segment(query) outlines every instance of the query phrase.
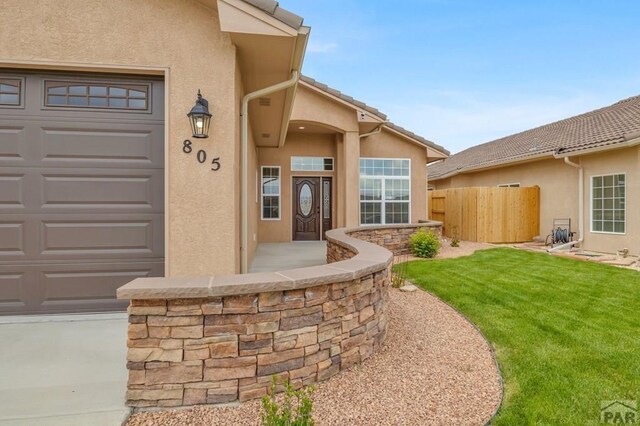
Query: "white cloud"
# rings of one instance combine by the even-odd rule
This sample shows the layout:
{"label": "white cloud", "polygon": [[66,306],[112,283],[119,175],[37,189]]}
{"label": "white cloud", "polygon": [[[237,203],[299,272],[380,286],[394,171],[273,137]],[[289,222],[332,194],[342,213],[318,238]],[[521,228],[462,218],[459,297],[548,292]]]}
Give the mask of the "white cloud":
{"label": "white cloud", "polygon": [[310,53],[330,53],[334,51],[338,48],[338,44],[331,42],[321,42],[310,40],[308,45],[306,51]]}
{"label": "white cloud", "polygon": [[453,153],[463,150],[469,147],[566,118],[610,104],[610,100],[603,100],[594,95],[580,94],[570,97],[532,97],[506,101],[487,98],[483,99],[477,94],[467,94],[456,92],[441,92],[434,101],[426,103],[417,101],[413,104],[395,105],[380,105],[381,110],[387,113],[390,120],[435,142],[442,145]]}

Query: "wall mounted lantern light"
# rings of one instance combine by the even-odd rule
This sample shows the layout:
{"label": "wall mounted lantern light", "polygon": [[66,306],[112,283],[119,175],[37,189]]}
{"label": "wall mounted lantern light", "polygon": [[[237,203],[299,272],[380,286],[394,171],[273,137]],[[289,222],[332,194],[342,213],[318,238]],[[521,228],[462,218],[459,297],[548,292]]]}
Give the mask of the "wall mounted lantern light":
{"label": "wall mounted lantern light", "polygon": [[194,106],[187,115],[190,121],[192,130],[192,134],[194,138],[207,138],[209,129],[210,122],[212,115],[209,111],[208,106],[208,101],[202,97],[200,90],[198,90],[198,97]]}

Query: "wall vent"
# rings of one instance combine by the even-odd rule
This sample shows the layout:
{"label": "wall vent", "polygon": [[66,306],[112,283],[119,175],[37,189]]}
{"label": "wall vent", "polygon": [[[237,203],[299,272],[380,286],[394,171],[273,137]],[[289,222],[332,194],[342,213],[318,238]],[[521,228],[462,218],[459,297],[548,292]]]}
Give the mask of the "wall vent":
{"label": "wall vent", "polygon": [[259,105],[262,106],[271,106],[271,100],[270,98],[266,98],[262,97],[263,98],[259,98]]}
{"label": "wall vent", "polygon": [[262,133],[261,136],[263,138],[270,138],[271,136],[271,134],[269,133]]}

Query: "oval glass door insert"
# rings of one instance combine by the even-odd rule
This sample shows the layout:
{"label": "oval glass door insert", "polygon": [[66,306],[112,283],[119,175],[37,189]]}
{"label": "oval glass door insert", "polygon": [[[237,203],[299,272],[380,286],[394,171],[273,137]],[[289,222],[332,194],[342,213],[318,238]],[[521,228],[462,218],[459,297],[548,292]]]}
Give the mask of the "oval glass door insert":
{"label": "oval glass door insert", "polygon": [[312,208],[312,193],[311,189],[309,185],[305,183],[301,187],[299,195],[299,203],[300,211],[303,216],[309,216]]}

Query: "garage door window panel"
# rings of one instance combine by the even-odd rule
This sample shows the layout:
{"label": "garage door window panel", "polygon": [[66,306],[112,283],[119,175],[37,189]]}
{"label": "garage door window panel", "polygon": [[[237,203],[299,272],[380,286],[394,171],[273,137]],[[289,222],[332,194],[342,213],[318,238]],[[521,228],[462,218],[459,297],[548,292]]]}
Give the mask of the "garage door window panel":
{"label": "garage door window panel", "polygon": [[45,107],[87,108],[144,111],[149,111],[149,85],[131,85],[100,83],[82,83],[51,81],[45,81]]}
{"label": "garage door window panel", "polygon": [[23,81],[17,78],[15,79],[0,79],[0,107],[20,107],[22,104],[22,95]]}

